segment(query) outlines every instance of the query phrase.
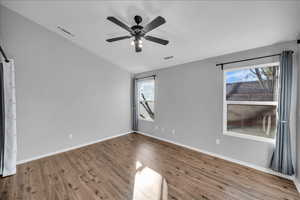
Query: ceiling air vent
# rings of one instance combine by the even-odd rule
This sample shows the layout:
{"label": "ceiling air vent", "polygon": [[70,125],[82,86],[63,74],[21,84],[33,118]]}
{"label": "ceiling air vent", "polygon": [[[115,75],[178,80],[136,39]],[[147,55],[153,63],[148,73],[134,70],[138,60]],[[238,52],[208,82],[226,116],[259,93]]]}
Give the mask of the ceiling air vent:
{"label": "ceiling air vent", "polygon": [[64,28],[60,26],[57,26],[58,29],[68,35],[72,37],[76,36],[75,35],[69,31]]}
{"label": "ceiling air vent", "polygon": [[164,60],[168,60],[174,58],[174,56],[168,56],[164,57]]}

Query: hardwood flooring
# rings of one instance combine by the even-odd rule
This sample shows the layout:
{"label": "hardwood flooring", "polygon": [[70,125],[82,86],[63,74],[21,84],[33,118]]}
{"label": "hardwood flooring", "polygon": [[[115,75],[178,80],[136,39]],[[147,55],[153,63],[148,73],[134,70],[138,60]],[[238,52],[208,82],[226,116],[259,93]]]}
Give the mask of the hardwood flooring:
{"label": "hardwood flooring", "polygon": [[71,151],[23,164],[17,167],[17,175],[0,179],[0,200],[7,200],[102,200],[106,199],[115,200],[232,200],[299,200],[300,197],[292,181],[268,174],[223,160],[148,137],[137,134],[130,134]]}

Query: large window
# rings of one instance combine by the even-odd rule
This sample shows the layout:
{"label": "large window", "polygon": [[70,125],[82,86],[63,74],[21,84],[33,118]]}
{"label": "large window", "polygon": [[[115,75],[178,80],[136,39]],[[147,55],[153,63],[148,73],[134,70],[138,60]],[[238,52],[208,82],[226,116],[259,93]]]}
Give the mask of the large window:
{"label": "large window", "polygon": [[137,91],[138,97],[138,111],[139,119],[150,121],[153,121],[154,119],[154,103],[155,85],[155,81],[153,77],[149,78],[143,79],[138,80],[137,84],[138,92]]}
{"label": "large window", "polygon": [[268,63],[270,64],[259,65],[248,67],[230,69],[224,70],[224,116],[223,131],[225,135],[228,135],[246,138],[262,141],[274,141],[276,132],[277,114],[278,81],[279,71],[279,63]]}

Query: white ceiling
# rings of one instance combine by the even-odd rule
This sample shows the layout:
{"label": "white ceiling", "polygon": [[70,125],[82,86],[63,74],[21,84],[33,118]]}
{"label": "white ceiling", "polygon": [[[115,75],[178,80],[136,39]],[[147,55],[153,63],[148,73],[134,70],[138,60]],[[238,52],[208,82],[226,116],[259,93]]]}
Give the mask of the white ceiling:
{"label": "white ceiling", "polygon": [[[8,1],[0,0],[3,5],[49,29],[71,40],[78,45],[132,72],[138,72],[147,71],[229,53],[296,39],[300,32],[300,1],[182,1],[84,1],[59,1],[55,0],[49,1]],[[107,43],[105,39],[113,37],[127,35],[126,31],[106,20],[106,16],[114,16],[133,26],[133,16],[138,14],[144,18],[143,24],[160,15],[168,22],[150,33],[151,35],[170,40],[169,45],[164,46],[147,41],[143,42],[143,52],[135,53],[133,48],[130,44],[130,40],[125,40],[113,43]],[[65,35],[57,29],[58,24],[75,34],[74,38]],[[170,60],[163,60],[164,56],[175,56]]]}

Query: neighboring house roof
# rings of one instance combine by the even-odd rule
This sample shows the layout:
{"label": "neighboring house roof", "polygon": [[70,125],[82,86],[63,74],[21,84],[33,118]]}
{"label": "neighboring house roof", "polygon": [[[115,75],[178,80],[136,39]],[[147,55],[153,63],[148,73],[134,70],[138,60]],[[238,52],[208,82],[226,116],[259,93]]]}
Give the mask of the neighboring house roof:
{"label": "neighboring house roof", "polygon": [[[226,94],[227,100],[236,101],[243,101],[241,100],[248,101],[273,101],[275,93],[272,91],[274,91],[274,87],[270,88],[263,88],[258,81],[253,81],[249,82],[242,82],[232,83],[226,84]],[[264,85],[273,85],[273,81],[263,81]]]}

